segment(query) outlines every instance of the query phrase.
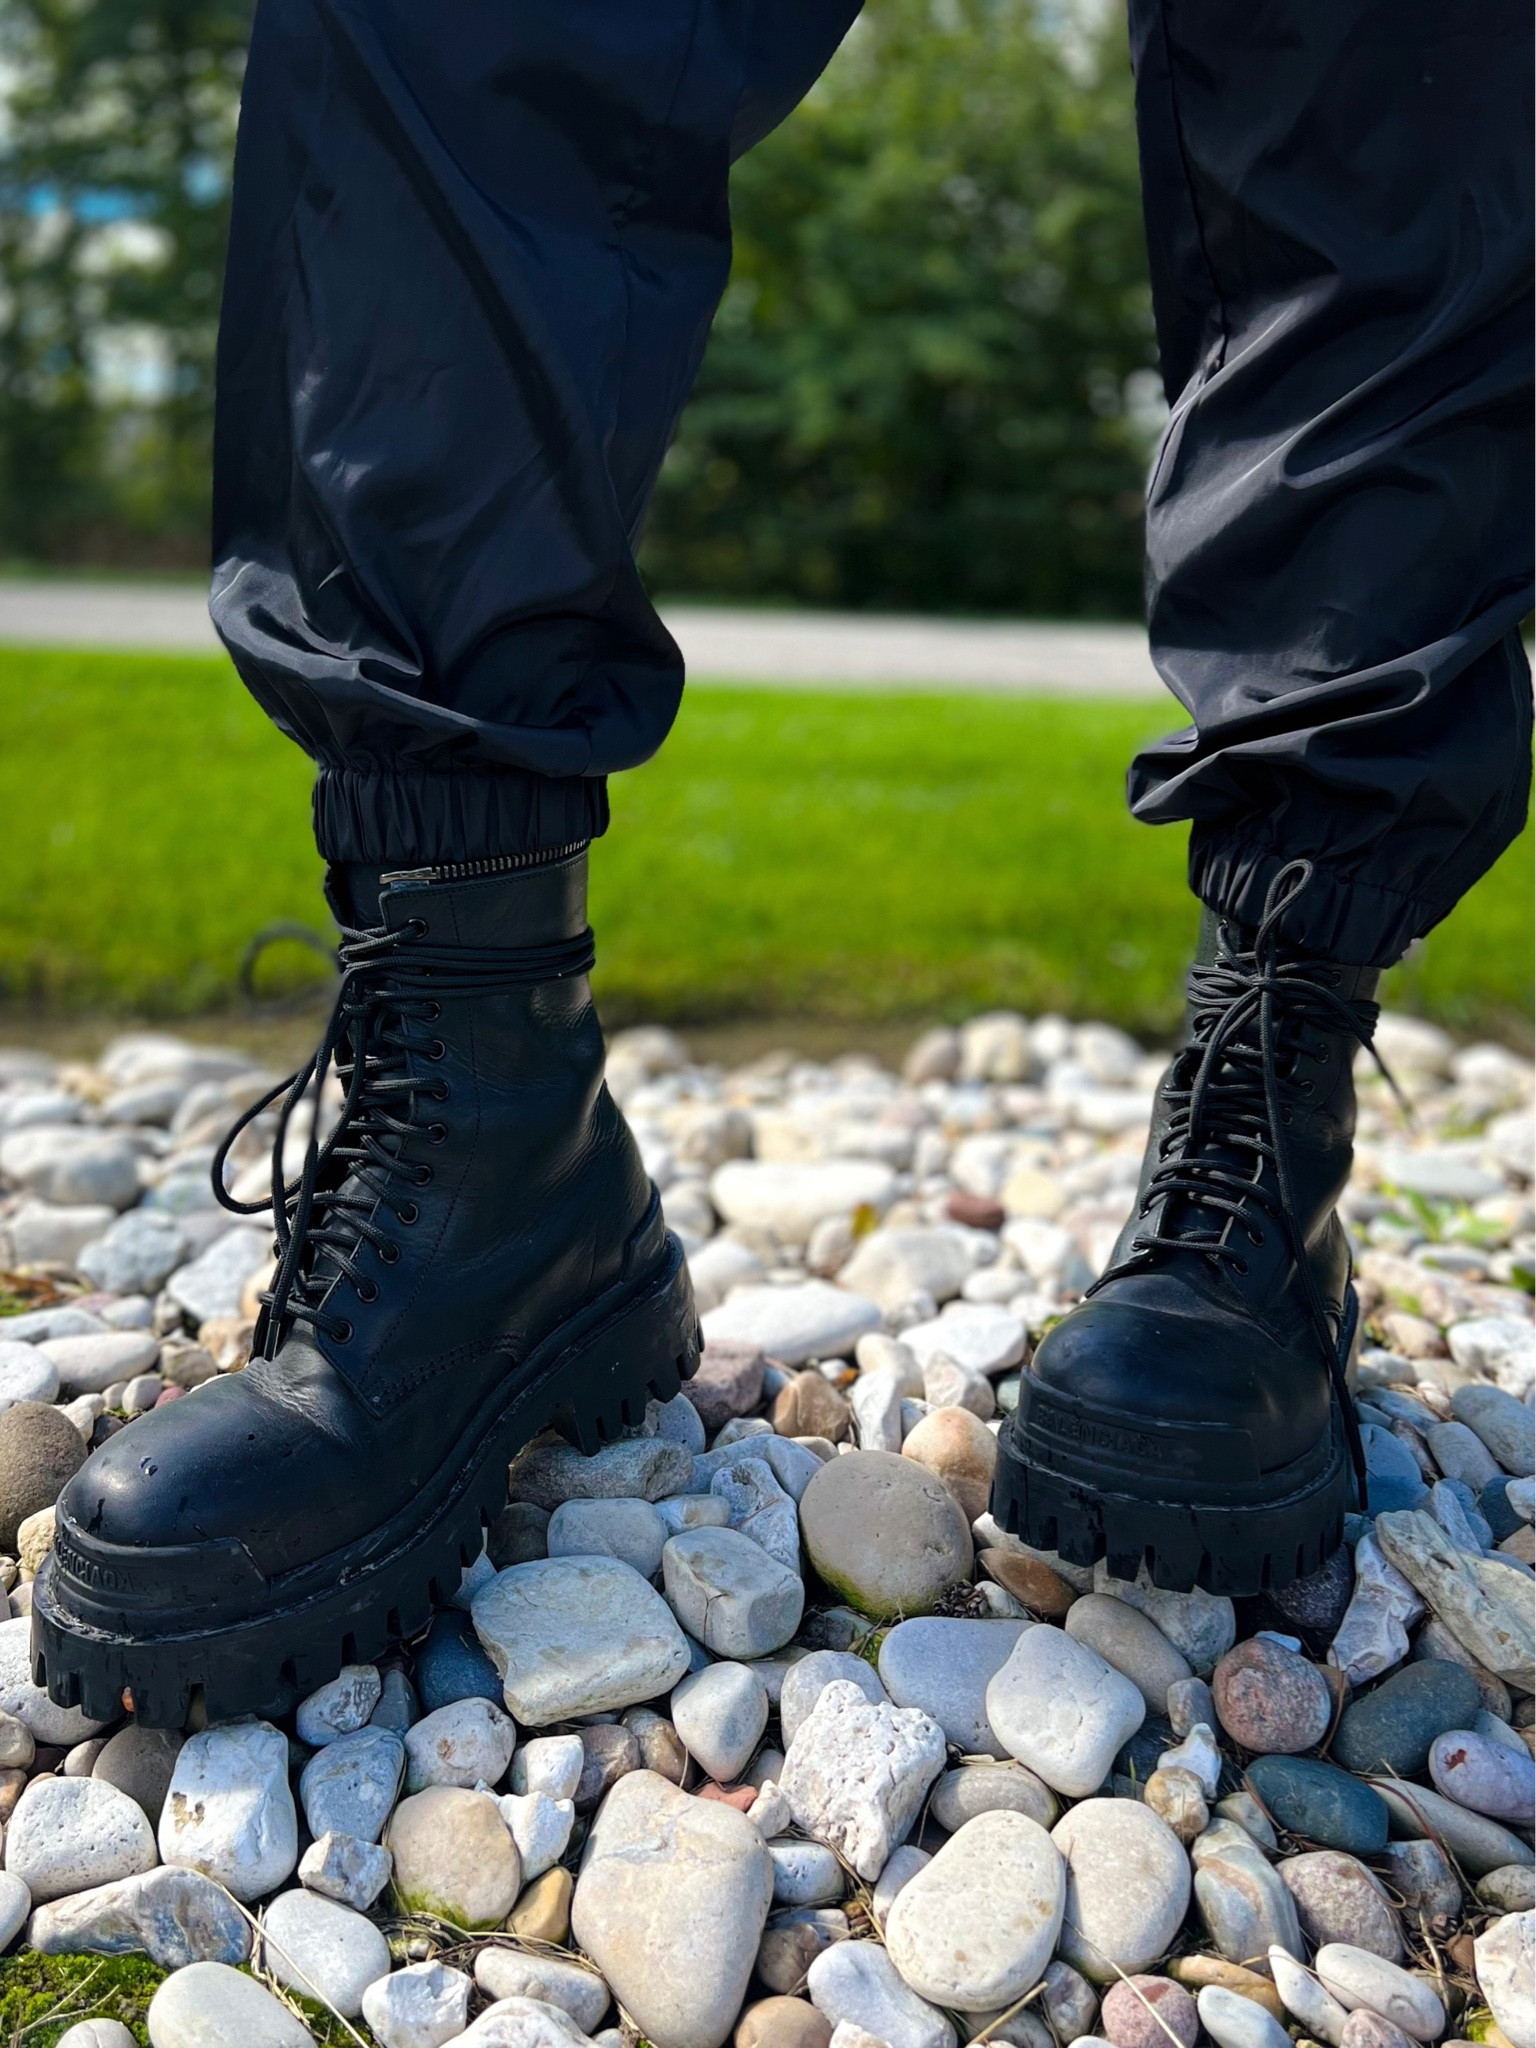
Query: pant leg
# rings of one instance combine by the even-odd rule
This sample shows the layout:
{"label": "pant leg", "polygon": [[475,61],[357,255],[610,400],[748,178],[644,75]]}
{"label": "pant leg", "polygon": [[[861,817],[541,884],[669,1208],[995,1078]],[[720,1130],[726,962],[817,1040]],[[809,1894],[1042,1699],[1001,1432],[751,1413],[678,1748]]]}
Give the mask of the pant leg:
{"label": "pant leg", "polygon": [[1137,757],[1128,776],[1132,812],[1149,823],[1191,819],[1191,884],[1207,904],[1252,923],[1275,872],[1298,855],[1316,863],[1291,936],[1347,961],[1386,963],[1445,915],[1523,826],[1531,767],[1530,676],[1516,626],[1531,605],[1529,13],[1515,0],[1257,0],[1238,8],[1184,0],[1131,0],[1133,54],[1158,334],[1172,414],[1148,493],[1148,586],[1153,658],[1194,724]]}
{"label": "pant leg", "polygon": [[260,0],[244,87],[218,366],[212,616],[244,680],[280,727],[318,762],[314,817],[321,850],[331,860],[417,864],[555,847],[604,828],[606,774],[648,759],[666,735],[680,700],[683,661],[644,593],[632,552],[655,477],[695,373],[729,265],[728,162],[785,114],[826,63],[858,0],[495,0]]}

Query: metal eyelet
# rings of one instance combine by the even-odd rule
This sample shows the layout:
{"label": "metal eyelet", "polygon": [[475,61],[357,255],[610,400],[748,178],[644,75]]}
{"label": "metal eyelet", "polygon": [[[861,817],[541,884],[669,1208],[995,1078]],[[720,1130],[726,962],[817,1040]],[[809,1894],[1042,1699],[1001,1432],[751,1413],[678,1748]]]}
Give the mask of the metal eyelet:
{"label": "metal eyelet", "polygon": [[431,1098],[439,1102],[446,1102],[450,1099],[451,1091],[448,1083],[444,1081],[437,1084],[429,1091]]}
{"label": "metal eyelet", "polygon": [[376,1282],[364,1278],[356,1283],[355,1290],[358,1300],[365,1304],[371,1304],[379,1298],[380,1290]]}
{"label": "metal eyelet", "polygon": [[427,1134],[429,1141],[435,1145],[439,1145],[446,1141],[449,1134],[447,1125],[439,1122],[428,1126]]}
{"label": "metal eyelet", "polygon": [[436,1062],[441,1060],[445,1057],[447,1048],[444,1041],[437,1037],[426,1050],[425,1056],[428,1060]]}
{"label": "metal eyelet", "polygon": [[393,1266],[399,1262],[401,1255],[400,1247],[387,1240],[377,1246],[377,1254],[381,1263],[387,1266]]}
{"label": "metal eyelet", "polygon": [[412,935],[418,938],[427,935],[429,927],[426,920],[418,916],[413,916],[407,921],[405,929]]}
{"label": "metal eyelet", "polygon": [[427,1165],[421,1165],[414,1169],[412,1176],[413,1183],[419,1187],[425,1187],[431,1184],[434,1177],[432,1168]]}
{"label": "metal eyelet", "polygon": [[442,1017],[442,1005],[435,999],[429,999],[426,1004],[424,1013],[426,1021],[436,1021]]}
{"label": "metal eyelet", "polygon": [[1248,1262],[1244,1259],[1239,1259],[1235,1261],[1235,1270],[1242,1276],[1247,1276],[1250,1270]]}
{"label": "metal eyelet", "polygon": [[344,1320],[334,1327],[331,1334],[335,1343],[343,1345],[349,1343],[354,1335],[354,1327],[350,1321]]}
{"label": "metal eyelet", "polygon": [[408,1202],[400,1206],[396,1211],[397,1219],[402,1225],[409,1227],[415,1224],[419,1219],[420,1211],[416,1204]]}

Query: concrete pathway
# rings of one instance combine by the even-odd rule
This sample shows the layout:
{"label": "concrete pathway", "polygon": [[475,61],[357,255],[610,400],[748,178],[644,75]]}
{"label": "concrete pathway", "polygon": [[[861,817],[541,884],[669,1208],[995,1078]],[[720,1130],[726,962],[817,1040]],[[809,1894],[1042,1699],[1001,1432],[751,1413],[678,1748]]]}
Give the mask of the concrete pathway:
{"label": "concrete pathway", "polygon": [[[683,650],[690,674],[699,680],[801,688],[921,689],[1157,697],[1163,690],[1148,656],[1144,631],[1135,626],[1034,623],[977,623],[891,615],[801,612],[678,603],[663,613]],[[203,653],[218,649],[200,589],[189,583],[0,580],[0,644]]]}

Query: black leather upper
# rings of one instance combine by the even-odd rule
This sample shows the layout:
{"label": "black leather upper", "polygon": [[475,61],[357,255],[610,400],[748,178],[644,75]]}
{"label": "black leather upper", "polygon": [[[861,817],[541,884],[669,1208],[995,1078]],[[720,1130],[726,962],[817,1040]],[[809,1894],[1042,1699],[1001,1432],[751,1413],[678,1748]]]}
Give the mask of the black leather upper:
{"label": "black leather upper", "polygon": [[[1304,1005],[1289,1009],[1277,1010],[1275,1087],[1280,1107],[1278,1131],[1258,1116],[1259,1137],[1283,1146],[1289,1172],[1291,1229],[1286,1226],[1276,1164],[1252,1146],[1209,1132],[1182,1153],[1194,1176],[1230,1174],[1251,1183],[1256,1199],[1236,1201],[1237,1215],[1178,1193],[1158,1195],[1156,1175],[1166,1167],[1178,1107],[1187,1104],[1212,1019],[1195,1020],[1196,1035],[1172,1061],[1159,1088],[1137,1200],[1101,1280],[1085,1300],[1043,1339],[1030,1368],[1034,1386],[1129,1424],[1208,1425],[1211,1462],[1233,1461],[1233,1479],[1286,1466],[1307,1453],[1327,1431],[1334,1384],[1295,1251],[1299,1237],[1336,1348],[1345,1316],[1351,1258],[1335,1207],[1350,1174],[1355,1116],[1353,1061],[1358,1035]],[[1347,1005],[1368,1003],[1374,971],[1317,964],[1332,992]],[[1211,1078],[1220,1086],[1233,1083],[1238,1066],[1224,1062]]]}
{"label": "black leather upper", "polygon": [[[584,975],[444,996],[406,1065],[436,1090],[418,1112],[423,1128],[398,1146],[403,1166],[432,1173],[426,1186],[399,1179],[370,1212],[398,1253],[392,1264],[367,1241],[354,1254],[355,1279],[333,1269],[323,1248],[308,1263],[321,1280],[324,1308],[347,1334],[300,1322],[282,1332],[277,1352],[136,1421],[90,1458],[60,1499],[60,1520],[110,1544],[150,1547],[232,1541],[264,1575],[305,1563],[374,1528],[424,1487],[487,1395],[547,1334],[660,1253],[664,1231],[636,1145],[602,1080],[603,1042]],[[543,948],[585,931],[585,853],[557,865],[478,880],[444,882],[413,875],[389,882],[381,900],[386,927],[398,932],[417,919],[424,945],[453,948]]]}

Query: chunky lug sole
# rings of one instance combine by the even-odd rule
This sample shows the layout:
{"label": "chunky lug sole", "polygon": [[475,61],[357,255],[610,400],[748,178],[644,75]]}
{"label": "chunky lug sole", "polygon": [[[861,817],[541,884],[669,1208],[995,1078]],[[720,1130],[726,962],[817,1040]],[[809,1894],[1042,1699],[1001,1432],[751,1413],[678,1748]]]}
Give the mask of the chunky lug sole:
{"label": "chunky lug sole", "polygon": [[[1282,1588],[1321,1569],[1343,1541],[1344,1518],[1352,1504],[1352,1483],[1341,1418],[1334,1406],[1327,1435],[1289,1466],[1243,1478],[1230,1429],[1123,1417],[1075,1402],[1024,1372],[1017,1414],[1000,1434],[991,1512],[1000,1526],[1036,1548],[1055,1552],[1071,1564],[1090,1565],[1104,1557],[1113,1576],[1133,1581],[1143,1563],[1158,1588],[1242,1597]],[[1358,1337],[1358,1301],[1350,1288],[1340,1343],[1340,1363],[1349,1367]]]}
{"label": "chunky lug sole", "polygon": [[[349,1663],[375,1661],[392,1643],[413,1637],[458,1589],[462,1571],[480,1554],[484,1529],[505,1503],[507,1464],[539,1432],[552,1424],[589,1455],[642,1420],[648,1399],[670,1400],[697,1369],[701,1337],[681,1245],[669,1233],[662,1262],[639,1286],[591,1304],[547,1339],[507,1383],[494,1389],[430,1484],[393,1521],[323,1558],[271,1581],[249,1614],[211,1627],[198,1625],[198,1549],[144,1551],[104,1545],[65,1531],[33,1583],[33,1676],[55,1702],[100,1721],[116,1718],[126,1689],[140,1724],[183,1727],[197,1693],[211,1721],[242,1713],[279,1716]],[[136,1629],[132,1610],[112,1590],[150,1581],[158,1597],[151,1632]]]}

